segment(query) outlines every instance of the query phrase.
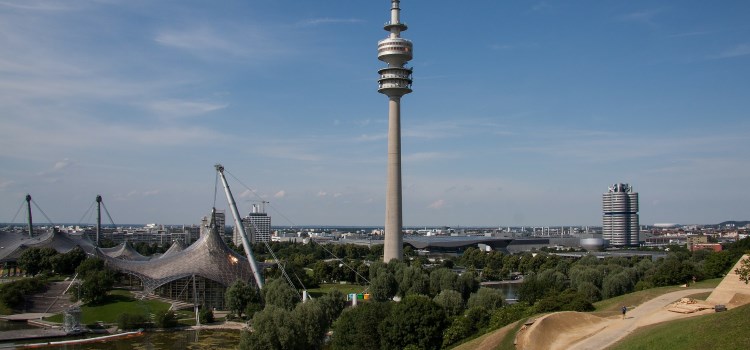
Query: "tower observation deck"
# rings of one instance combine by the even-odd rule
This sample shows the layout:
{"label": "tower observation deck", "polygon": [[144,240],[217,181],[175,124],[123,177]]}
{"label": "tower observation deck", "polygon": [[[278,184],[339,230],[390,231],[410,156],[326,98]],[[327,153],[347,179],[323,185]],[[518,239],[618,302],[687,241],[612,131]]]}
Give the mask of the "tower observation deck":
{"label": "tower observation deck", "polygon": [[407,30],[408,26],[404,23],[400,22],[400,13],[399,0],[391,0],[391,20],[384,25],[384,29],[390,32],[389,37],[378,42],[378,59],[388,64],[388,67],[380,69],[378,72],[380,75],[378,91],[390,97],[399,97],[411,92],[412,76],[412,69],[403,66],[413,58],[413,49],[412,42],[406,39],[400,37],[400,33]]}
{"label": "tower observation deck", "polygon": [[378,91],[389,97],[388,161],[387,168],[387,176],[384,255],[384,261],[388,262],[393,259],[401,260],[403,248],[402,221],[402,200],[400,126],[400,101],[402,96],[411,92],[412,76],[412,68],[406,68],[405,64],[413,58],[413,49],[412,42],[399,36],[402,32],[407,30],[407,25],[400,21],[400,0],[391,0],[390,21],[385,23],[384,29],[390,33],[388,38],[378,41],[378,59],[388,64],[386,68],[379,69]]}

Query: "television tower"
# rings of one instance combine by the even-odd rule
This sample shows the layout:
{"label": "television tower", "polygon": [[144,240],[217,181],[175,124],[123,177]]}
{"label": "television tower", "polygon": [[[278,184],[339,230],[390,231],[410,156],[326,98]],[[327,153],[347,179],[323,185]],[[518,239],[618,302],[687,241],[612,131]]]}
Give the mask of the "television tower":
{"label": "television tower", "polygon": [[412,69],[404,66],[413,56],[412,42],[400,37],[400,33],[407,30],[407,24],[400,22],[400,15],[399,0],[391,0],[391,20],[385,23],[384,29],[390,33],[389,37],[378,42],[378,59],[385,62],[388,66],[379,70],[378,91],[389,97],[389,118],[386,205],[384,259],[386,263],[393,259],[401,260],[403,247],[402,224],[402,198],[401,165],[400,105],[401,96],[412,92]]}

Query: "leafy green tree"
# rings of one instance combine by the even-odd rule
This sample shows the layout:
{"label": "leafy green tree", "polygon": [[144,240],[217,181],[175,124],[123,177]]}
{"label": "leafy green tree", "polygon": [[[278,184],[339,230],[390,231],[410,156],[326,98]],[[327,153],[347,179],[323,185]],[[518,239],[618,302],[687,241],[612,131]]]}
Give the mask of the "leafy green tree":
{"label": "leafy green tree", "polygon": [[79,287],[79,293],[80,299],[89,304],[97,304],[104,301],[108,291],[112,289],[115,281],[115,276],[114,272],[106,267],[103,260],[96,258],[90,258],[82,262],[76,269],[78,275],[82,282]]}
{"label": "leafy green tree", "polygon": [[86,254],[81,248],[77,247],[63,254],[56,254],[50,258],[51,264],[52,269],[57,273],[66,275],[74,273],[76,268],[87,258]]}
{"label": "leafy green tree", "polygon": [[[241,280],[238,279],[225,291],[225,304],[229,312],[236,315],[239,317],[247,308],[249,303],[260,303],[260,296],[257,290],[250,285]],[[246,316],[252,316],[251,314]]]}
{"label": "leafy green tree", "polygon": [[478,288],[478,290],[476,293],[472,293],[469,299],[467,304],[469,308],[476,307],[481,307],[489,311],[499,308],[503,306],[504,300],[502,292],[496,289],[488,288]]}
{"label": "leafy green tree", "polygon": [[606,299],[625,294],[630,292],[634,290],[634,285],[630,277],[626,272],[622,271],[622,272],[605,277],[601,293],[602,293],[602,297]]}
{"label": "leafy green tree", "polygon": [[452,271],[446,268],[440,268],[433,270],[430,274],[430,295],[435,296],[444,290],[454,290],[458,291],[458,275]]}
{"label": "leafy green tree", "polygon": [[52,248],[29,248],[22,252],[22,253],[17,260],[17,264],[19,268],[34,276],[44,271],[52,271],[53,267],[52,265],[53,257],[58,254],[57,251]]}
{"label": "leafy green tree", "polygon": [[254,315],[252,325],[253,332],[243,332],[241,336],[239,348],[242,350],[290,350],[305,349],[305,338],[302,332],[302,328],[297,318],[293,316],[292,311],[268,303],[263,310]]}
{"label": "leafy green tree", "polygon": [[290,286],[284,279],[279,278],[266,283],[262,291],[266,305],[271,305],[291,311],[300,300],[300,296],[297,291]]}
{"label": "leafy green tree", "polygon": [[398,295],[403,296],[410,294],[428,294],[429,290],[429,281],[428,276],[424,273],[420,267],[410,266],[402,269],[397,273],[396,278],[398,282]]}
{"label": "leafy green tree", "polygon": [[440,349],[442,342],[442,333],[447,325],[447,318],[442,308],[427,297],[419,295],[409,295],[400,302],[393,306],[393,310],[380,326],[379,329],[381,336],[382,347],[388,349],[401,349],[409,345],[416,345],[421,349]]}
{"label": "leafy green tree", "polygon": [[475,332],[475,328],[473,322],[468,318],[464,316],[459,316],[461,317],[456,317],[446,329],[443,334],[442,347],[447,348],[452,345],[463,339],[468,337]]}
{"label": "leafy green tree", "polygon": [[297,305],[292,314],[296,319],[300,327],[301,335],[304,337],[306,349],[322,349],[325,334],[329,326],[327,316],[321,304],[318,300],[312,300]]}
{"label": "leafy green tree", "polygon": [[339,317],[341,313],[344,309],[346,305],[346,297],[341,291],[337,290],[332,290],[317,299],[316,299],[320,304],[325,314],[326,324],[330,325]]}
{"label": "leafy green tree", "polygon": [[333,323],[333,335],[331,341],[331,347],[336,350],[354,349],[367,350],[380,350],[382,337],[379,332],[379,325],[390,315],[392,307],[395,303],[370,302],[361,304],[354,308],[350,308],[344,311],[338,319]]}
{"label": "leafy green tree", "polygon": [[467,300],[471,294],[475,292],[479,289],[480,283],[476,273],[468,271],[466,271],[458,277],[457,284],[458,291],[461,293],[464,300]]}
{"label": "leafy green tree", "polygon": [[443,290],[432,300],[444,309],[448,317],[452,317],[460,315],[463,313],[465,306],[464,300],[459,292],[452,290]]}
{"label": "leafy green tree", "polygon": [[373,279],[371,281],[370,289],[372,298],[376,301],[385,301],[389,300],[395,296],[398,289],[398,285],[392,273],[386,271],[386,272],[377,274],[377,276]]}
{"label": "leafy green tree", "polygon": [[579,283],[576,288],[577,291],[584,296],[589,302],[593,303],[597,301],[601,300],[601,290],[597,286],[590,282],[585,281]]}

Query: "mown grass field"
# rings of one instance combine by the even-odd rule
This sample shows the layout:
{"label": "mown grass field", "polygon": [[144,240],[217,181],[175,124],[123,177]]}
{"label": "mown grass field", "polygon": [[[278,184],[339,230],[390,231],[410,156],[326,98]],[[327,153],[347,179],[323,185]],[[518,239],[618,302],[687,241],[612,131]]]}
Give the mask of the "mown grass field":
{"label": "mown grass field", "polygon": [[610,348],[614,350],[667,349],[692,350],[705,349],[750,349],[750,337],[747,326],[750,319],[750,305],[746,305],[723,312],[698,317],[679,320],[645,327],[634,332]]}
{"label": "mown grass field", "polygon": [[687,288],[691,289],[712,288],[717,286],[721,282],[722,278],[716,278],[698,282],[687,287],[674,286],[660,287],[635,292],[619,296],[594,303],[595,309],[594,314],[599,316],[606,317],[619,314],[622,305],[633,306],[639,305],[647,301],[667,293]]}
{"label": "mown grass field", "polygon": [[332,290],[339,290],[344,294],[357,293],[361,293],[368,287],[354,284],[321,284],[319,288],[308,289],[309,294],[314,298],[319,297],[327,293]]}
{"label": "mown grass field", "polygon": [[[170,304],[154,300],[136,300],[129,291],[116,289],[109,292],[107,300],[104,304],[93,306],[85,306],[81,307],[82,315],[81,323],[86,324],[93,324],[98,321],[102,321],[106,323],[116,323],[119,315],[123,313],[140,314],[149,315],[161,310],[169,310]],[[62,314],[58,314],[47,319],[52,322],[62,322],[63,318]]]}

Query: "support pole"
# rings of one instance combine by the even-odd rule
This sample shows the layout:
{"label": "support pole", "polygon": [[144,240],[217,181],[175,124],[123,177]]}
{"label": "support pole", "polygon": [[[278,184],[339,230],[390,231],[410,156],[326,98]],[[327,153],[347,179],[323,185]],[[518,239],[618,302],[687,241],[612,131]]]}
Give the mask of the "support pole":
{"label": "support pole", "polygon": [[259,289],[263,289],[263,281],[256,262],[252,253],[252,248],[244,228],[237,206],[223,172],[224,172],[224,168],[221,164],[217,164],[215,167],[220,176],[235,224],[235,229],[237,229],[240,234],[243,244],[243,248],[246,254],[246,256],[250,264],[251,268],[256,284]]}
{"label": "support pole", "polygon": [[100,246],[101,224],[101,207],[102,199],[101,195],[97,195],[96,197],[97,207],[97,218],[96,233],[96,237],[95,246],[98,247]]}
{"label": "support pole", "polygon": [[192,278],[193,285],[194,301],[194,309],[196,321],[196,325],[200,327],[199,309],[196,284],[195,276],[193,273]]}
{"label": "support pole", "polygon": [[27,215],[28,229],[29,237],[32,237],[33,233],[33,223],[32,219],[31,202],[32,197],[31,199],[30,193],[26,195],[27,209]]}

